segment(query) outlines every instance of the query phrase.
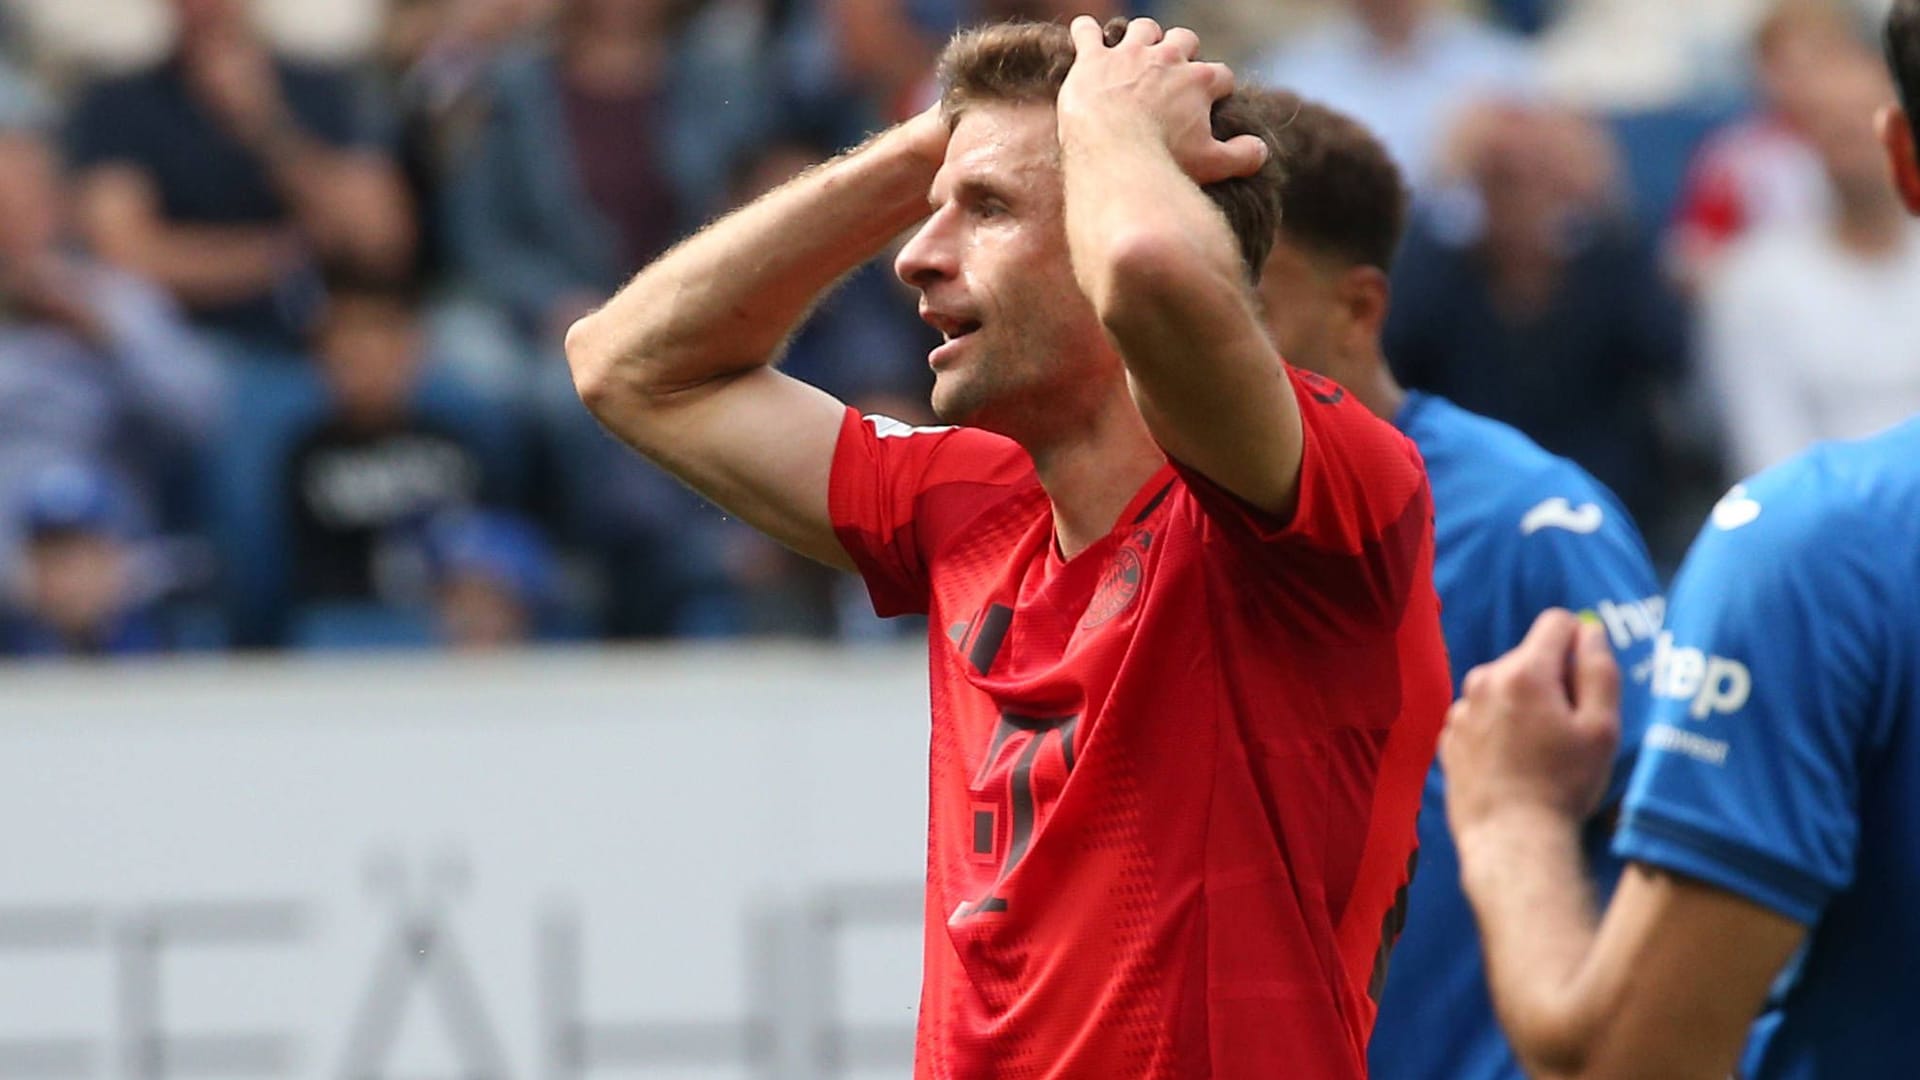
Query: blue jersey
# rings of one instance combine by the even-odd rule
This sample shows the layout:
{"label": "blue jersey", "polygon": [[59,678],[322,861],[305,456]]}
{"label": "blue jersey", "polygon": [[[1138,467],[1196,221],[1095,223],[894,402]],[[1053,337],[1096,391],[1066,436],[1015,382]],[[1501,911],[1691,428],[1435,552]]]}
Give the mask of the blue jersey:
{"label": "blue jersey", "polygon": [[1671,870],[1739,895],[1809,927],[1807,945],[1781,978],[1749,1045],[1741,1075],[1755,1079],[1920,1076],[1920,755],[1920,419],[1868,440],[1823,445],[1735,489],[1715,508],[1676,582],[1671,623],[1656,647],[1653,712],[1626,801],[1616,852],[1628,860]]}
{"label": "blue jersey", "polygon": [[[1514,429],[1431,396],[1411,393],[1394,421],[1420,449],[1428,469],[1436,516],[1435,575],[1455,686],[1473,666],[1493,660],[1520,642],[1539,613],[1550,607],[1565,607],[1605,626],[1626,673],[1622,759],[1611,801],[1624,783],[1646,705],[1653,646],[1664,610],[1656,574],[1638,531],[1612,494],[1579,467],[1542,449]],[[1493,1013],[1473,913],[1459,885],[1458,859],[1446,823],[1442,775],[1437,763],[1428,776],[1419,824],[1418,865],[1409,893],[1408,922],[1393,953],[1370,1050],[1370,1073],[1378,1080],[1466,1080],[1523,1076]],[[1619,872],[1598,830],[1591,845],[1597,874],[1610,884]]]}

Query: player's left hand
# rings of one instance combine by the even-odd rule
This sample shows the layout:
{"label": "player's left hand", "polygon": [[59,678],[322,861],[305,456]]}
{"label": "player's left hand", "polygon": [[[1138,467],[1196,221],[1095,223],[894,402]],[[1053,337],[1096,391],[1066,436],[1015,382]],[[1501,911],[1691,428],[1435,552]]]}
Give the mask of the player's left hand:
{"label": "player's left hand", "polygon": [[1456,836],[1507,815],[1546,816],[1572,823],[1584,821],[1596,808],[1605,791],[1619,737],[1620,673],[1604,628],[1583,622],[1565,609],[1544,611],[1521,644],[1500,659],[1471,670],[1463,685],[1463,697],[1450,708],[1439,752],[1446,779],[1448,818]]}
{"label": "player's left hand", "polygon": [[1268,159],[1268,146],[1256,135],[1241,135],[1225,141],[1214,138],[1211,123],[1211,106],[1234,91],[1234,76],[1225,64],[1198,61],[1199,38],[1183,26],[1165,31],[1151,18],[1132,19],[1119,41],[1109,47],[1100,22],[1084,14],[1074,19],[1070,29],[1077,57],[1057,97],[1057,107],[1063,121],[1090,119],[1126,124],[1148,124],[1186,174],[1199,186],[1256,173]]}

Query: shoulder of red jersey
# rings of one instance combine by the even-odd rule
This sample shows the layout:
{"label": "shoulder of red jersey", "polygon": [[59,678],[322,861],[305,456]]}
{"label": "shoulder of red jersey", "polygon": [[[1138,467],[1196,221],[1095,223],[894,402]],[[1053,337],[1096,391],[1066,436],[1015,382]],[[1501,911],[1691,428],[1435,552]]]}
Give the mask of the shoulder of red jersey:
{"label": "shoulder of red jersey", "polygon": [[1283,517],[1266,514],[1221,488],[1196,470],[1175,462],[1192,497],[1223,545],[1237,552],[1259,576],[1282,583],[1294,597],[1318,596],[1336,622],[1397,617],[1409,593],[1424,577],[1430,590],[1432,512],[1424,465],[1413,443],[1390,424],[1376,416],[1336,381],[1288,366],[1301,417],[1304,444],[1294,512]]}
{"label": "shoulder of red jersey", "polygon": [[925,611],[928,600],[928,568],[934,557],[973,518],[1014,491],[1038,484],[1029,455],[1012,440],[976,428],[915,426],[880,414],[863,416],[851,407],[846,413],[831,470],[829,507],[834,530],[868,584],[876,610],[881,616]]}

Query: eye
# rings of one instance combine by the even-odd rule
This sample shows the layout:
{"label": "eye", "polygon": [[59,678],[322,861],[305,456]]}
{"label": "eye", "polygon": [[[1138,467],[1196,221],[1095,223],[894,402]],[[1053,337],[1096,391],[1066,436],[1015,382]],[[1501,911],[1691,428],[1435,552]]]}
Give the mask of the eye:
{"label": "eye", "polygon": [[987,198],[975,201],[972,205],[973,216],[983,220],[990,220],[1004,216],[1009,212],[1007,206],[998,199]]}

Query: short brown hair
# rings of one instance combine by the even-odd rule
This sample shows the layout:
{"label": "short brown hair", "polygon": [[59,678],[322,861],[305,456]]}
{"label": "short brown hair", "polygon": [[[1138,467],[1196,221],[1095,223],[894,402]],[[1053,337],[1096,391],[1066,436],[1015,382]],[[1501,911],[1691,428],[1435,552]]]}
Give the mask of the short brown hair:
{"label": "short brown hair", "polygon": [[1279,231],[1285,241],[1321,255],[1389,272],[1405,227],[1409,197],[1400,170],[1379,140],[1363,125],[1344,114],[1284,90],[1257,90],[1250,94],[1255,109],[1274,134],[1284,174],[1280,197],[1287,213]]}
{"label": "short brown hair", "polygon": [[[952,126],[972,104],[1053,104],[1076,55],[1067,27],[1056,23],[1010,21],[964,30],[953,38],[942,53],[938,65],[942,112]],[[1266,163],[1253,175],[1209,184],[1201,188],[1225,216],[1236,237],[1249,281],[1257,282],[1275,237],[1281,211],[1281,171],[1277,153],[1270,152]],[[1237,91],[1212,107],[1213,136],[1223,140],[1245,134],[1259,135],[1275,151],[1274,137],[1244,92]],[[1125,19],[1108,22],[1105,35],[1110,46],[1118,42],[1126,27]]]}

